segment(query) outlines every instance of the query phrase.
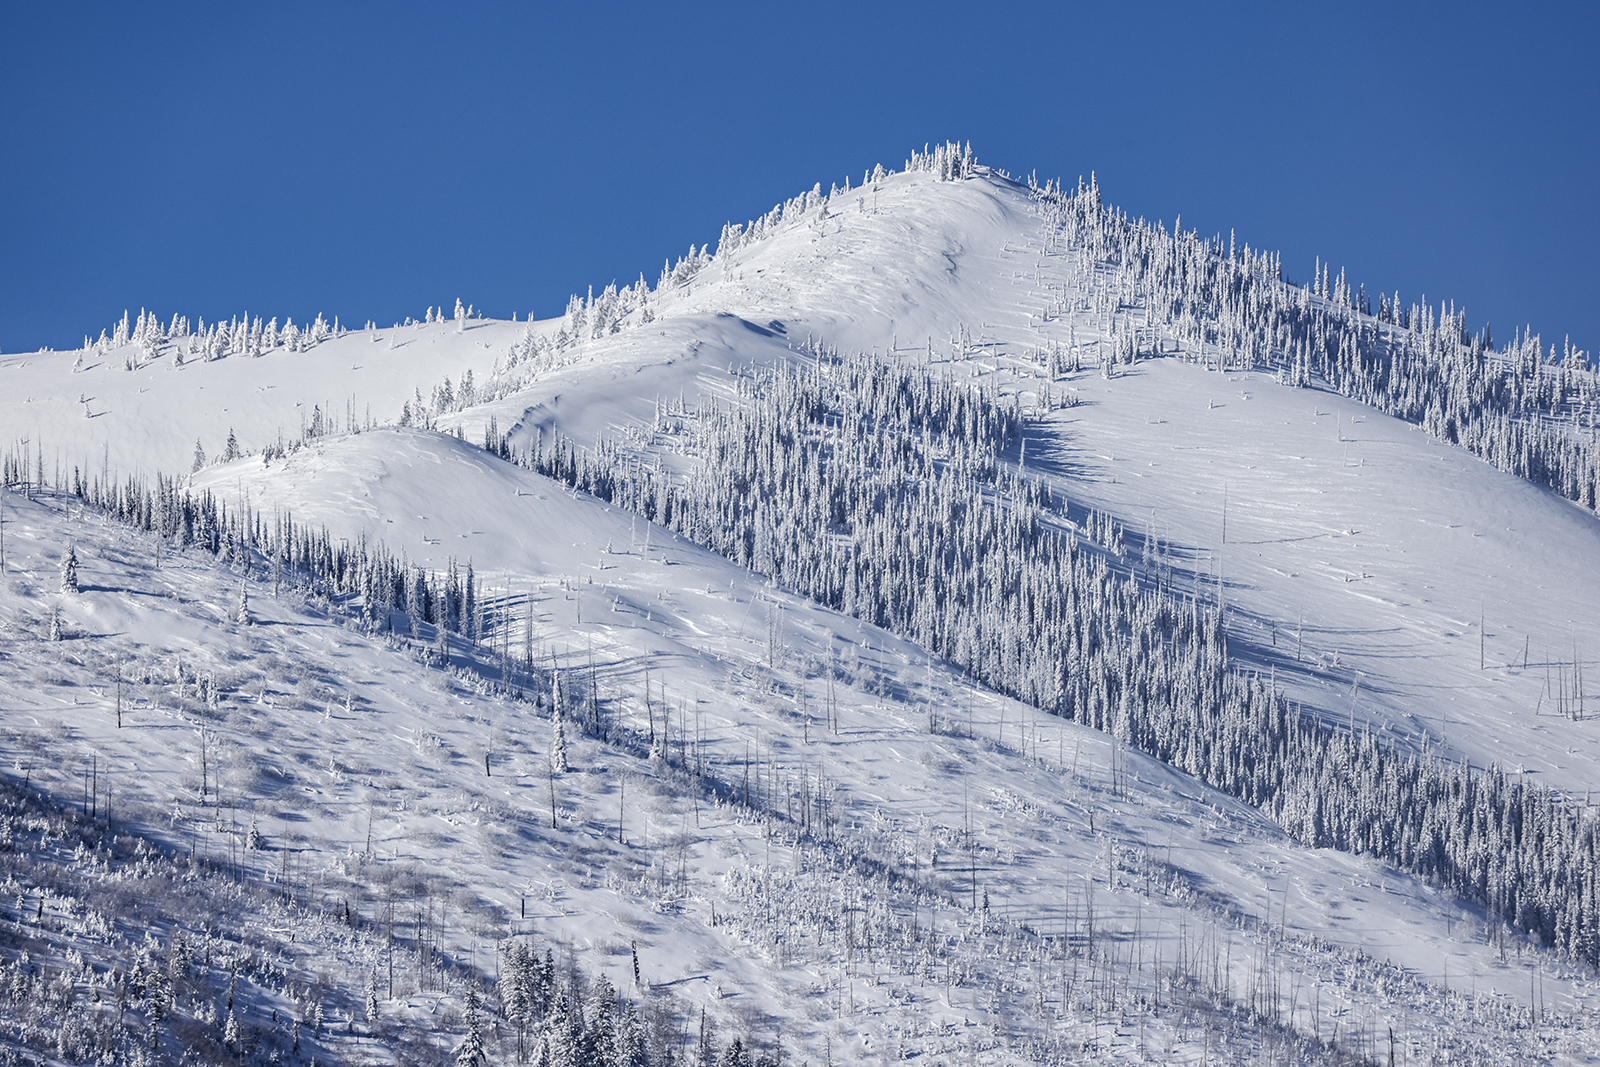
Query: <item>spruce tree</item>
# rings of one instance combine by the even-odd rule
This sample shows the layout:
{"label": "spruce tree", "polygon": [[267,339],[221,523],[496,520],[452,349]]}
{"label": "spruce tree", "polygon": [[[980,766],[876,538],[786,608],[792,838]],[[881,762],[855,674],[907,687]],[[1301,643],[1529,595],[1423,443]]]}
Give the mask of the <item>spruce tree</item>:
{"label": "spruce tree", "polygon": [[486,1062],[486,1054],[479,1019],[479,1001],[476,989],[469,985],[465,999],[465,1018],[467,1033],[457,1052],[454,1062],[455,1067],[479,1067]]}
{"label": "spruce tree", "polygon": [[68,551],[61,562],[60,590],[65,593],[79,593],[79,588],[77,573],[78,562],[75,551],[75,546],[69,543]]}
{"label": "spruce tree", "polygon": [[645,1038],[642,1024],[631,1001],[624,1004],[620,1022],[617,1028],[615,1039],[615,1057],[611,1067],[645,1067]]}
{"label": "spruce tree", "polygon": [[555,774],[563,774],[568,772],[569,768],[567,749],[561,705],[558,698],[554,708],[553,725],[553,737],[550,758],[551,771]]}
{"label": "spruce tree", "polygon": [[591,1052],[590,1060],[606,1067],[613,1067],[617,1063],[616,1036],[613,1013],[615,1008],[616,991],[603,973],[597,980],[591,994],[588,1016],[588,1042]]}

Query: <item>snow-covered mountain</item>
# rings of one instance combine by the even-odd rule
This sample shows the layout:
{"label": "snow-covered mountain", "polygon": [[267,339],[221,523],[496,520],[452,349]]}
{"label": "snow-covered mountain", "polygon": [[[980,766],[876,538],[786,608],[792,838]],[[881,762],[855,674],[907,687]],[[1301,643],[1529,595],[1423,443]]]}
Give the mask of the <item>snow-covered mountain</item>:
{"label": "snow-covered mountain", "polygon": [[[491,1062],[675,1062],[687,1059],[1017,1061],[1595,1062],[1597,747],[1585,706],[1585,639],[1600,621],[1592,416],[1600,391],[1584,354],[1468,336],[1459,314],[1377,298],[1329,272],[1291,286],[1272,256],[1120,216],[1089,186],[1019,184],[948,145],[826,192],[817,187],[639,282],[574,299],[559,320],[503,323],[456,312],[364,331],[131,319],[79,352],[0,356],[7,585],[0,684],[11,791],[3,819],[10,1047],[16,1056],[416,1062],[484,1051]],[[141,880],[142,912],[107,887]]]}

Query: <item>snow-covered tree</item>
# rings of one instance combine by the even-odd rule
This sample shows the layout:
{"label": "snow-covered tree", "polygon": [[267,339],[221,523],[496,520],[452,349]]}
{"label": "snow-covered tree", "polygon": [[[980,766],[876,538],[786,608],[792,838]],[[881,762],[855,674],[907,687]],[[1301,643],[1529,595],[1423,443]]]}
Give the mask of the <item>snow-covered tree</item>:
{"label": "snow-covered tree", "polygon": [[554,711],[552,728],[553,736],[550,758],[551,773],[558,774],[568,773],[569,767],[567,748],[561,704],[558,696]]}
{"label": "snow-covered tree", "polygon": [[455,1067],[479,1067],[486,1062],[486,1052],[480,1026],[478,993],[475,988],[469,985],[465,997],[465,1023],[467,1032],[457,1051],[454,1061]]}
{"label": "snow-covered tree", "polygon": [[616,1037],[614,1013],[616,1006],[616,991],[603,972],[596,980],[591,992],[589,1008],[587,1013],[588,1025],[587,1041],[591,1061],[609,1067],[613,1067],[617,1062]]}
{"label": "snow-covered tree", "polygon": [[61,563],[60,576],[60,590],[65,593],[79,593],[79,584],[77,574],[78,562],[73,544],[69,543],[68,550]]}
{"label": "snow-covered tree", "polygon": [[645,1067],[646,1062],[644,1029],[631,1000],[624,1003],[621,1015],[616,1031],[614,1057],[609,1067]]}

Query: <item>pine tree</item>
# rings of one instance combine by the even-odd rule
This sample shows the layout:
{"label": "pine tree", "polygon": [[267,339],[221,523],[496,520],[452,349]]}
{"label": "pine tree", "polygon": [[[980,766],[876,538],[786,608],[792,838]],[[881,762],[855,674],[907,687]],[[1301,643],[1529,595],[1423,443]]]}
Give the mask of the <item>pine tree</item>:
{"label": "pine tree", "polygon": [[225,462],[231,462],[240,458],[242,453],[233,430],[230,426],[230,428],[223,457]]}
{"label": "pine tree", "polygon": [[66,593],[76,593],[80,592],[77,574],[78,563],[74,545],[69,543],[68,551],[61,562],[60,591]]}
{"label": "pine tree", "polygon": [[58,642],[63,640],[63,629],[59,605],[52,607],[49,631],[49,640],[52,642]]}
{"label": "pine tree", "polygon": [[486,1054],[479,1019],[479,1001],[476,989],[469,985],[465,1000],[465,1018],[467,1033],[457,1052],[454,1062],[456,1067],[479,1067],[486,1062]]}
{"label": "pine tree", "polygon": [[645,1067],[645,1037],[642,1026],[631,1000],[624,1003],[621,1019],[616,1031],[615,1042],[615,1057],[609,1067]]}
{"label": "pine tree", "polygon": [[588,1041],[591,1051],[590,1061],[607,1067],[613,1067],[617,1063],[616,1036],[614,1018],[616,991],[604,974],[598,977],[592,992],[588,1016],[589,1024]]}
{"label": "pine tree", "polygon": [[566,992],[558,994],[547,1025],[548,1055],[550,1067],[588,1067],[583,1058],[583,1042],[584,1030],[581,1006],[569,1000]]}
{"label": "pine tree", "polygon": [[251,625],[251,620],[246,581],[241,577],[234,615],[234,621],[240,625],[246,626]]}
{"label": "pine tree", "polygon": [[569,766],[561,704],[558,696],[555,705],[553,719],[553,737],[550,758],[551,771],[555,774],[564,774],[568,772]]}
{"label": "pine tree", "polygon": [[534,1013],[533,991],[535,962],[527,943],[521,940],[514,940],[506,947],[506,959],[501,973],[499,998],[503,1011],[515,1028],[517,1034],[519,1063],[524,1059],[526,1038]]}
{"label": "pine tree", "polygon": [[748,1053],[739,1037],[735,1036],[729,1045],[724,1051],[719,1061],[719,1067],[751,1067],[751,1061]]}
{"label": "pine tree", "polygon": [[206,465],[207,459],[206,454],[199,439],[197,437],[191,468],[191,473],[199,472]]}

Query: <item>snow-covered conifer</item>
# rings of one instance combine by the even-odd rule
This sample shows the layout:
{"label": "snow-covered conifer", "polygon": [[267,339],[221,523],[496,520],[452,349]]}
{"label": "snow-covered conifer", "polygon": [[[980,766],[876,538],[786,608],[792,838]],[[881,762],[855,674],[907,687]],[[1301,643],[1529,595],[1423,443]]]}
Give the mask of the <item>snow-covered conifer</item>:
{"label": "snow-covered conifer", "polygon": [[625,1001],[616,1031],[614,1056],[610,1067],[645,1067],[645,1036],[643,1026],[631,1001]]}
{"label": "snow-covered conifer", "polygon": [[617,1063],[615,1021],[616,991],[604,974],[600,974],[594,985],[587,1014],[588,1030],[586,1035],[591,1061],[610,1067]]}
{"label": "snow-covered conifer", "polygon": [[61,563],[60,584],[60,590],[65,593],[79,593],[79,584],[77,574],[78,563],[74,545],[69,543],[68,550]]}
{"label": "snow-covered conifer", "polygon": [[563,774],[570,770],[569,766],[561,702],[558,694],[554,709],[553,724],[553,735],[550,759],[552,773]]}
{"label": "snow-covered conifer", "polygon": [[718,1061],[718,1067],[751,1067],[751,1060],[749,1054],[740,1038],[735,1036]]}
{"label": "snow-covered conifer", "polygon": [[566,992],[557,993],[546,1027],[548,1042],[548,1062],[551,1067],[586,1067],[587,1061],[584,1056],[583,1025],[583,1014],[580,1005],[570,1000]]}
{"label": "snow-covered conifer", "polygon": [[480,1026],[479,1009],[479,999],[476,989],[469,985],[465,998],[465,1023],[467,1031],[454,1060],[455,1067],[480,1067],[486,1060],[486,1052]]}

